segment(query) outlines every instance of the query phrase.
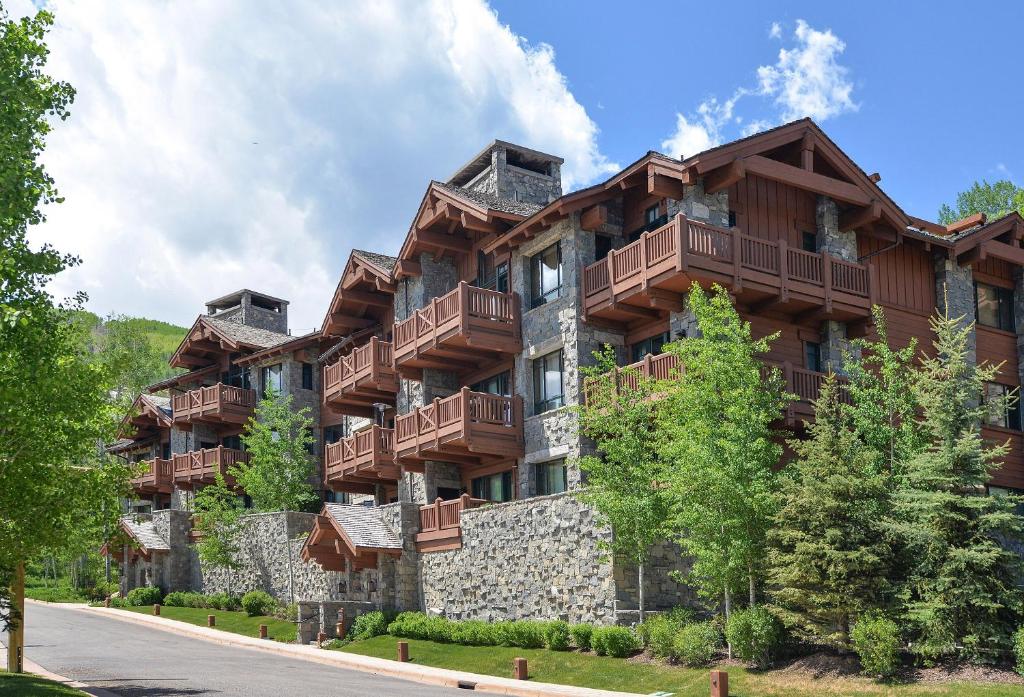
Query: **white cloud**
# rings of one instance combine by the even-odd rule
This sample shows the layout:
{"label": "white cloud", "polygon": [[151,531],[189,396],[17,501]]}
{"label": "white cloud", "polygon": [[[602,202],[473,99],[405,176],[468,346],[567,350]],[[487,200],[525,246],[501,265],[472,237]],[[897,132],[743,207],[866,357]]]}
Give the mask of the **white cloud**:
{"label": "white cloud", "polygon": [[52,289],[61,296],[84,288],[97,312],[117,311],[188,323],[206,300],[246,285],[291,300],[291,325],[300,332],[318,325],[349,250],[354,246],[394,253],[400,245],[429,178],[444,179],[495,136],[566,157],[563,173],[567,188],[583,185],[618,169],[598,150],[596,125],[573,96],[549,46],[532,45],[501,24],[483,0],[351,3],[225,1],[127,4],[111,0],[51,0],[58,24],[50,36],[50,73],[73,84],[79,92],[69,122],[59,124],[50,138],[45,161],[67,202],[48,209],[49,220],[32,237],[83,257],[83,266],[62,274]]}
{"label": "white cloud", "polygon": [[[803,20],[798,20],[793,36],[793,47],[780,49],[776,63],[759,67],[756,71],[758,86],[754,88],[739,87],[727,102],[719,103],[715,97],[706,98],[690,115],[676,114],[676,131],[662,142],[662,149],[676,157],[687,157],[724,142],[728,126],[735,124],[740,125],[739,135],[746,136],[784,122],[806,117],[821,121],[860,108],[852,99],[853,85],[849,77],[849,69],[838,62],[846,44],[829,30],[821,31],[812,28]],[[748,119],[735,113],[737,102],[747,96],[770,100],[771,116]],[[768,38],[782,38],[782,25],[773,21]]]}
{"label": "white cloud", "polygon": [[853,85],[849,78],[849,70],[836,59],[845,51],[845,43],[829,30],[821,31],[813,29],[804,20],[798,20],[794,35],[797,47],[790,49],[780,49],[777,64],[758,68],[758,75],[761,93],[775,98],[782,120],[787,121],[808,116],[817,120],[823,120],[859,108],[851,99]]}

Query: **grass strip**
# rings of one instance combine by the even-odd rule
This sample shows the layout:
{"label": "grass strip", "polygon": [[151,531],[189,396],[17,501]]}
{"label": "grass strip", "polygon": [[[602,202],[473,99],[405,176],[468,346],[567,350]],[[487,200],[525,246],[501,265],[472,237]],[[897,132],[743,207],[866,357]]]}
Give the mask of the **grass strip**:
{"label": "grass strip", "polygon": [[[278,641],[291,642],[296,639],[296,627],[294,623],[269,616],[249,617],[244,611],[226,611],[213,609],[161,606],[161,616],[199,626],[207,626],[207,615],[216,616],[215,628],[219,630],[257,638],[260,624],[268,625],[268,638]],[[152,605],[141,607],[127,607],[122,609],[152,616]]]}

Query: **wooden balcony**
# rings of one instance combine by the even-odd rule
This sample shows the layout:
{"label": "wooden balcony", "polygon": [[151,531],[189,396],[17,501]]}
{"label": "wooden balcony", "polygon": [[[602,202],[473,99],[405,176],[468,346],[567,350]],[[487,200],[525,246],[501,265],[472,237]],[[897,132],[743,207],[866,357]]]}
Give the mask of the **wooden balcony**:
{"label": "wooden balcony", "polygon": [[231,466],[248,460],[248,455],[243,451],[219,446],[217,447],[175,454],[172,457],[174,481],[176,485],[183,487],[212,484],[216,482],[216,474],[220,473],[230,485],[234,480],[228,473]]}
{"label": "wooden balcony", "polygon": [[400,468],[395,464],[394,453],[394,430],[383,428],[375,425],[352,436],[326,446],[325,453],[325,484],[333,490],[354,493],[375,493],[376,485],[384,482],[393,483],[397,481],[400,475]]}
{"label": "wooden balcony", "polygon": [[205,422],[231,424],[244,424],[253,413],[257,400],[256,391],[219,383],[212,386],[205,386],[172,397],[172,417],[175,424],[189,423],[198,421]]}
{"label": "wooden balcony", "polygon": [[357,348],[334,364],[325,366],[323,378],[324,401],[332,410],[346,415],[366,417],[373,416],[373,403],[385,403],[393,406],[398,389],[398,376],[394,368],[392,343],[380,340],[376,337],[371,337],[368,343]]}
{"label": "wooden balcony", "polygon": [[140,496],[151,496],[155,494],[168,494],[172,492],[173,486],[172,461],[158,458],[154,458],[141,463],[148,468],[146,472],[132,479],[131,484],[134,492]]}
{"label": "wooden balcony", "polygon": [[417,310],[406,320],[396,323],[394,331],[394,355],[396,368],[403,377],[420,380],[424,367],[465,372],[478,369],[482,366],[502,361],[507,355],[522,351],[520,299],[515,293],[504,293],[473,287],[461,281],[458,287],[440,298],[435,298],[424,308]]}
{"label": "wooden balcony", "polygon": [[446,501],[439,498],[432,504],[421,506],[419,512],[419,532],[414,536],[418,552],[441,551],[462,548],[461,531],[461,515],[463,511],[486,504],[487,500],[470,498],[467,493],[456,499]]}
{"label": "wooden balcony", "polygon": [[[785,414],[786,420],[791,423],[799,419],[814,419],[814,403],[820,395],[821,388],[829,374],[793,366],[787,362],[766,361],[766,367],[771,366],[779,368],[783,375],[786,392],[797,395],[798,399],[790,403]],[[656,356],[649,354],[642,360],[615,370],[615,381],[616,389],[626,386],[633,390],[637,389],[640,378],[664,380],[674,376],[678,363],[676,356],[670,353],[664,353]],[[841,387],[845,380],[840,378],[841,391],[840,396],[841,401],[849,401],[849,394]],[[589,383],[586,392],[589,396],[590,387]]]}
{"label": "wooden balcony", "polygon": [[587,317],[626,323],[656,317],[660,311],[678,311],[682,309],[682,296],[695,280],[705,287],[716,282],[728,288],[738,301],[757,312],[769,308],[797,317],[830,318],[841,321],[869,317],[877,282],[872,279],[873,267],[843,260],[826,253],[809,252],[788,246],[785,240],[769,241],[743,234],[736,230],[716,227],[678,215],[661,228],[642,234],[639,240],[608,254],[607,258],[585,268],[583,279],[583,300]]}
{"label": "wooden balcony", "polygon": [[405,468],[415,472],[421,468],[423,460],[434,460],[469,465],[487,464],[524,456],[523,413],[521,397],[507,397],[470,391],[464,387],[460,392],[397,417],[395,424],[395,459]]}

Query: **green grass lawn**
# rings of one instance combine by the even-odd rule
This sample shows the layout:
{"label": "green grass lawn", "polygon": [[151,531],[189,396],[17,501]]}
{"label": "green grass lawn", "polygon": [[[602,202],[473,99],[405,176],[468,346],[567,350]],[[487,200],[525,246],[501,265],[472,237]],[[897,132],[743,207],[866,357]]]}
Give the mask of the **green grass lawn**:
{"label": "green grass lawn", "polygon": [[[268,625],[268,637],[276,641],[291,642],[296,639],[296,627],[294,623],[267,616],[250,617],[243,611],[226,611],[211,609],[161,606],[161,617],[181,621],[200,626],[207,626],[207,616],[211,614],[216,616],[216,629],[253,637],[258,637],[259,625],[264,624]],[[152,615],[152,606],[122,608],[129,611]]]}
{"label": "green grass lawn", "polygon": [[0,669],[0,697],[85,697],[85,693],[58,683],[47,680],[40,677],[28,674],[12,674]]}
{"label": "green grass lawn", "polygon": [[78,603],[87,602],[87,598],[79,591],[69,586],[52,586],[48,587],[38,586],[26,587],[24,595],[28,598],[41,601],[57,603]]}
{"label": "green grass lawn", "polygon": [[[418,664],[512,678],[512,658],[521,657],[528,659],[530,680],[644,694],[660,691],[673,693],[678,697],[706,697],[709,691],[709,678],[707,669],[690,669],[659,664],[630,663],[625,660],[573,652],[558,652],[502,647],[469,647],[408,639],[411,661]],[[865,678],[831,678],[813,679],[804,674],[794,674],[783,671],[760,673],[729,667],[730,693],[733,697],[818,697],[824,695],[859,697],[863,696],[924,697],[1020,697],[1024,692],[1020,685],[963,684],[881,686]],[[340,651],[395,660],[397,638],[381,636],[347,645]]]}

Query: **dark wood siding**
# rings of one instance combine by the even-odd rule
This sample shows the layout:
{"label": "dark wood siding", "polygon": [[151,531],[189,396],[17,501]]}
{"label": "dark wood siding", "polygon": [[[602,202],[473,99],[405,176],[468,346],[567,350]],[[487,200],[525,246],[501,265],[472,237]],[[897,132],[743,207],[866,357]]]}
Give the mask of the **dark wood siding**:
{"label": "dark wood siding", "polygon": [[729,191],[729,205],[736,215],[737,225],[742,232],[759,238],[773,240],[784,238],[790,246],[802,247],[802,232],[814,233],[816,229],[815,209],[816,199],[814,194],[783,184],[767,180],[751,175],[733,185]]}
{"label": "dark wood siding", "polygon": [[931,253],[916,243],[904,243],[888,249],[893,243],[862,235],[858,236],[858,250],[861,258],[874,253],[866,262],[875,267],[878,284],[877,298],[880,305],[889,308],[896,308],[927,316],[931,315],[935,308],[935,282],[934,263]]}

